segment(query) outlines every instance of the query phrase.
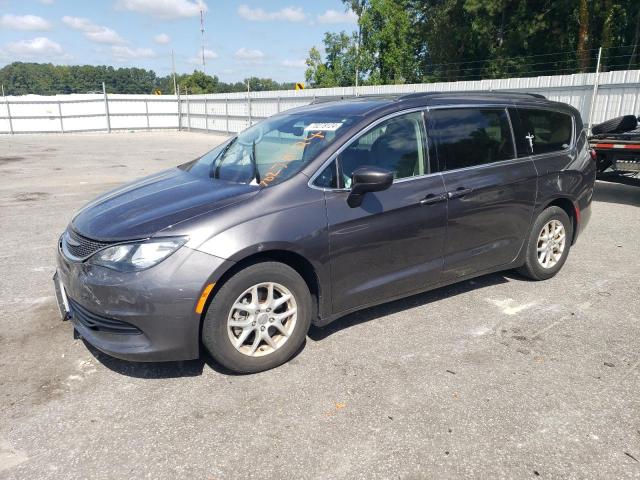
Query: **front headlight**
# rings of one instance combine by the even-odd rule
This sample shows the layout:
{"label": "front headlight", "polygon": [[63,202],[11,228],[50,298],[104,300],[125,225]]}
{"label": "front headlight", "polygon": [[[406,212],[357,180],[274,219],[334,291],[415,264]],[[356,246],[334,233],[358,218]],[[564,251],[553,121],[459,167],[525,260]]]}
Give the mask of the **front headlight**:
{"label": "front headlight", "polygon": [[151,239],[140,242],[129,243],[116,245],[106,248],[96,253],[89,259],[89,263],[102,266],[123,272],[129,272],[143,270],[151,267],[159,263],[165,259],[187,242],[188,237],[173,237],[171,238],[165,238]]}

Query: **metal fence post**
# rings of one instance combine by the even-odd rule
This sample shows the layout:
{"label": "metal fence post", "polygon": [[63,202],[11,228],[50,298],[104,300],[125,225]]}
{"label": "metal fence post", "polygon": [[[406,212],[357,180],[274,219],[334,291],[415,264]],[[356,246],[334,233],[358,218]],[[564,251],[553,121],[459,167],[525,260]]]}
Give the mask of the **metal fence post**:
{"label": "metal fence post", "polygon": [[226,128],[226,132],[229,133],[230,133],[229,126],[229,115],[228,96],[225,96],[225,112]]}
{"label": "metal fence post", "polygon": [[149,116],[148,101],[149,100],[145,99],[145,110],[146,120],[147,130],[150,130],[150,121]]}
{"label": "metal fence post", "polygon": [[600,67],[602,48],[600,46],[597,59],[597,65],[595,74],[593,90],[591,100],[589,116],[588,123],[588,134],[591,135],[591,130],[593,123],[593,116],[597,95]]}
{"label": "metal fence post", "polygon": [[[14,132],[11,115],[10,104],[6,96],[3,95],[5,100],[8,118],[9,125],[11,134],[14,134]],[[4,88],[3,91],[4,93]]]}
{"label": "metal fence post", "polygon": [[64,133],[63,119],[62,114],[61,106],[61,102],[62,101],[58,100],[58,109],[60,125],[60,132],[63,133]]}
{"label": "metal fence post", "polygon": [[103,90],[105,113],[107,128],[108,133],[111,133],[111,129],[110,118],[108,102],[108,95],[107,97],[105,82],[102,82]]}
{"label": "metal fence post", "polygon": [[181,131],[182,123],[182,109],[181,92],[181,88],[182,87],[178,86],[177,91],[177,95],[178,115],[178,131]]}
{"label": "metal fence post", "polygon": [[208,113],[208,107],[206,94],[205,93],[204,101],[205,119],[205,123],[206,131],[209,132]]}
{"label": "metal fence post", "polygon": [[13,134],[13,129],[11,117],[9,104],[8,100],[5,95],[4,85],[2,83],[1,87],[0,85],[1,89],[2,96],[5,101],[10,129],[10,133]]}
{"label": "metal fence post", "polygon": [[252,126],[252,109],[250,93],[247,93],[247,97],[248,113],[248,117],[249,127]]}
{"label": "metal fence post", "polygon": [[281,99],[279,95],[277,98],[277,113],[280,113],[281,111]]}
{"label": "metal fence post", "polygon": [[186,103],[187,109],[187,129],[189,132],[191,128],[190,117],[190,104],[188,90],[186,86],[185,88]]}

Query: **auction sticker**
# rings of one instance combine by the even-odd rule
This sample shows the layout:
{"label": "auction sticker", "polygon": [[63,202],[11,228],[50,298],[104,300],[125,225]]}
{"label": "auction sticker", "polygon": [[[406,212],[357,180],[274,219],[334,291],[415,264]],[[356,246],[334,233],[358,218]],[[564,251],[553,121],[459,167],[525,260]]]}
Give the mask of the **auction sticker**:
{"label": "auction sticker", "polygon": [[344,123],[312,123],[303,129],[306,131],[335,131],[341,127]]}

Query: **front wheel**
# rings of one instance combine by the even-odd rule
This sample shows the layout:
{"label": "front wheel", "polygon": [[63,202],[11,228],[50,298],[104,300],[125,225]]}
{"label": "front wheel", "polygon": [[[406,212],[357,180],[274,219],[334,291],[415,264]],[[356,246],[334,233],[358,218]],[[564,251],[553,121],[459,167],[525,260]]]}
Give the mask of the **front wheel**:
{"label": "front wheel", "polygon": [[566,212],[560,207],[552,206],[544,210],[536,219],[526,246],[527,250],[525,264],[517,270],[522,274],[534,280],[544,280],[552,277],[557,274],[564,264],[568,256],[573,236],[573,224]]}
{"label": "front wheel", "polygon": [[210,305],[203,323],[202,338],[204,345],[215,360],[230,370],[241,373],[253,373],[270,369],[280,365],[290,359],[300,348],[304,342],[310,325],[311,315],[311,296],[304,280],[293,268],[278,262],[262,262],[250,266],[238,272],[222,285]]}

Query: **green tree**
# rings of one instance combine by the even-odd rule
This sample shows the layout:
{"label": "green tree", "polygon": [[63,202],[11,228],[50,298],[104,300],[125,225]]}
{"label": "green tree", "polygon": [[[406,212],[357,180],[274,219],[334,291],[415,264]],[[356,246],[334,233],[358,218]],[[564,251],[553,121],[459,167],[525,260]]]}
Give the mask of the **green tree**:
{"label": "green tree", "polygon": [[[532,76],[594,71],[598,47],[603,46],[603,65],[604,70],[640,67],[640,4],[637,0],[343,0],[344,5],[356,14],[361,32],[361,48],[355,64],[361,64],[365,83],[397,83],[419,81],[448,81],[519,76]],[[341,62],[320,57],[318,48],[310,50],[307,75],[318,85],[336,84],[334,77]]]}
{"label": "green tree", "polygon": [[414,10],[411,2],[407,0],[370,0],[360,15],[360,25],[362,42],[361,49],[361,59],[365,64],[362,68],[368,73],[369,83],[378,84],[411,83],[420,80],[417,55],[419,44],[412,27],[415,21]]}
{"label": "green tree", "polygon": [[310,85],[314,87],[326,87],[349,86],[354,83],[356,68],[357,42],[357,34],[350,35],[345,32],[335,33],[326,32],[324,38],[325,61],[322,61],[320,53],[315,47],[310,50],[306,63],[308,68],[305,74],[305,78]]}
{"label": "green tree", "polygon": [[179,82],[183,89],[186,88],[189,94],[200,94],[213,93],[217,92],[219,81],[218,77],[207,75],[201,71],[196,70],[190,75],[183,79]]}

